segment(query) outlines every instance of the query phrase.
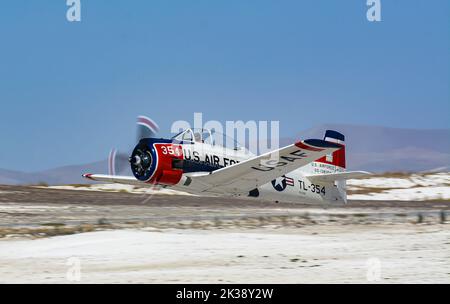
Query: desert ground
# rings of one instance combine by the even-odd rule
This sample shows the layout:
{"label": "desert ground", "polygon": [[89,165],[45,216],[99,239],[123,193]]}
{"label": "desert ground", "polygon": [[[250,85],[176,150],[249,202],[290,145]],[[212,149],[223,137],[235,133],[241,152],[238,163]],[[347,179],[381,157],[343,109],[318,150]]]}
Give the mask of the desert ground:
{"label": "desert ground", "polygon": [[[0,283],[326,283],[450,283],[450,202],[437,200],[410,202],[388,201],[350,201],[345,207],[264,202],[242,199],[215,198],[168,194],[162,195],[139,193],[56,189],[32,186],[0,186]],[[77,265],[78,276],[73,276],[74,265]]]}

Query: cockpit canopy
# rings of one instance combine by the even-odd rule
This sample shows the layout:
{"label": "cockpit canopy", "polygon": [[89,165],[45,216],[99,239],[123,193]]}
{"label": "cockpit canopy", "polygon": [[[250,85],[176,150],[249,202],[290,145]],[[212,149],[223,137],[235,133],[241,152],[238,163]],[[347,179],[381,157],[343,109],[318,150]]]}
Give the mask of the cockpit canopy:
{"label": "cockpit canopy", "polygon": [[172,137],[172,141],[176,142],[189,143],[199,143],[208,144],[214,146],[223,147],[235,150],[243,151],[247,150],[243,147],[236,141],[234,139],[214,130],[194,128],[190,128],[183,131]]}

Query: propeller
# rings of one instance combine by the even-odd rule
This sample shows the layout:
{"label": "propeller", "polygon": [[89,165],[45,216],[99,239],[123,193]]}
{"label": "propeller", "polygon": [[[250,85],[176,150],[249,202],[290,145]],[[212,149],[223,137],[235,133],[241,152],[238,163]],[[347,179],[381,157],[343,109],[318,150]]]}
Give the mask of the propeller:
{"label": "propeller", "polygon": [[150,138],[155,136],[159,131],[159,126],[151,119],[145,116],[138,116],[137,119],[137,142],[138,142],[143,138]]}
{"label": "propeller", "polygon": [[[129,166],[129,155],[132,153],[123,153],[118,151],[118,150],[114,148],[109,152],[108,163],[108,175],[114,175],[123,173]],[[159,126],[153,120],[148,117],[144,116],[139,116],[138,115],[136,125],[137,123],[136,142],[138,142],[143,138],[147,138],[154,137],[159,131]]]}

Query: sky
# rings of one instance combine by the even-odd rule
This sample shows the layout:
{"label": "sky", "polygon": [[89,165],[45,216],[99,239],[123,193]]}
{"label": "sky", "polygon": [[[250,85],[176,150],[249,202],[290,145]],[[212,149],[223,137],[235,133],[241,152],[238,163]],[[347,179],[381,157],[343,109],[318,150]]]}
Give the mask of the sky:
{"label": "sky", "polygon": [[135,143],[135,116],[143,114],[153,118],[161,128],[161,135],[169,136],[172,122],[178,120],[193,121],[193,112],[202,112],[204,120],[280,121],[281,136],[292,136],[300,131],[325,123],[344,123],[420,129],[450,128],[450,0],[421,1],[381,0],[381,22],[368,22],[366,0],[329,1],[323,0],[222,0],[133,0],[129,1],[81,0],[81,22],[69,22],[66,17],[68,7],[65,0],[6,0],[0,2],[0,168],[31,172],[66,165],[97,161],[105,158],[112,147],[126,149]]}

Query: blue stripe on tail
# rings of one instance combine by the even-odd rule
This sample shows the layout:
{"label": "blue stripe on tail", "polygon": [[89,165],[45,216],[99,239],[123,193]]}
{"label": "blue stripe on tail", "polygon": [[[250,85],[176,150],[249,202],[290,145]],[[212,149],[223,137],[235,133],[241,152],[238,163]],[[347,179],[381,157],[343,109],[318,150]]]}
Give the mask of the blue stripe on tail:
{"label": "blue stripe on tail", "polygon": [[345,141],[345,136],[342,134],[336,131],[332,130],[326,130],[324,139],[325,138],[327,137],[329,138],[333,138],[341,141]]}

